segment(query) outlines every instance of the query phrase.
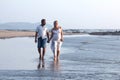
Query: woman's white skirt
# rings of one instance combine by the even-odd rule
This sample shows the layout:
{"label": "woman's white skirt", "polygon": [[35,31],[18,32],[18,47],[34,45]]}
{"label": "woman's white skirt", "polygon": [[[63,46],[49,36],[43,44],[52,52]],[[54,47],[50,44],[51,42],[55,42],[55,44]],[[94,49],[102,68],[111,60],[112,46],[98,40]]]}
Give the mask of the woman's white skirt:
{"label": "woman's white skirt", "polygon": [[58,49],[60,51],[62,43],[61,41],[52,41],[51,44],[51,48],[52,52],[56,55]]}

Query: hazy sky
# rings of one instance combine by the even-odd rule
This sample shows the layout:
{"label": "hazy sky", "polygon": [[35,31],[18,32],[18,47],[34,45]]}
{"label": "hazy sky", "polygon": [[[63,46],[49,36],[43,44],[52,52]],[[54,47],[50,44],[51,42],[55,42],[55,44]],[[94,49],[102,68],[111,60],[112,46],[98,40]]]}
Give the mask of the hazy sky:
{"label": "hazy sky", "polygon": [[120,0],[0,0],[0,23],[13,22],[33,22],[31,23],[39,22],[43,18],[47,19],[47,23],[52,24],[54,20],[58,20],[60,25],[64,28],[101,28],[106,28],[108,29],[113,28],[115,29],[120,28]]}

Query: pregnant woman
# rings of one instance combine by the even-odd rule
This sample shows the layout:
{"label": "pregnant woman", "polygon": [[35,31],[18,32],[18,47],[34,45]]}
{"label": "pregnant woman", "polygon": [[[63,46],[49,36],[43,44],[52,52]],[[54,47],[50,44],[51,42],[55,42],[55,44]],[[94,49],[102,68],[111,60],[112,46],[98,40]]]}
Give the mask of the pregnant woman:
{"label": "pregnant woman", "polygon": [[63,40],[63,33],[62,28],[58,25],[58,21],[54,21],[54,26],[51,31],[51,36],[49,40],[49,43],[51,39],[52,40],[51,43],[51,48],[54,54],[54,61],[59,60],[60,50]]}

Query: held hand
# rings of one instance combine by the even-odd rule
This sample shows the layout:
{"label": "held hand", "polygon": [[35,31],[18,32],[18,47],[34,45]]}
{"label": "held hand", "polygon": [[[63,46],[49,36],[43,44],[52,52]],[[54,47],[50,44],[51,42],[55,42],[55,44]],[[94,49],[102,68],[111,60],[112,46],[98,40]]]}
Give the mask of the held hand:
{"label": "held hand", "polygon": [[47,42],[48,43],[50,43],[49,39]]}
{"label": "held hand", "polygon": [[63,42],[63,39],[60,40]]}
{"label": "held hand", "polygon": [[37,39],[35,39],[35,43],[37,43]]}

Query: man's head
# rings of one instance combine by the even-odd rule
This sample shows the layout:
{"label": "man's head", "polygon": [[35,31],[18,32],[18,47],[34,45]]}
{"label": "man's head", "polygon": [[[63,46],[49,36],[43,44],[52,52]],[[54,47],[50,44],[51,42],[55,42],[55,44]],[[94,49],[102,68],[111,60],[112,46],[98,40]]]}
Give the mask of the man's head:
{"label": "man's head", "polygon": [[46,23],[46,20],[44,19],[41,20],[41,24],[43,27]]}

